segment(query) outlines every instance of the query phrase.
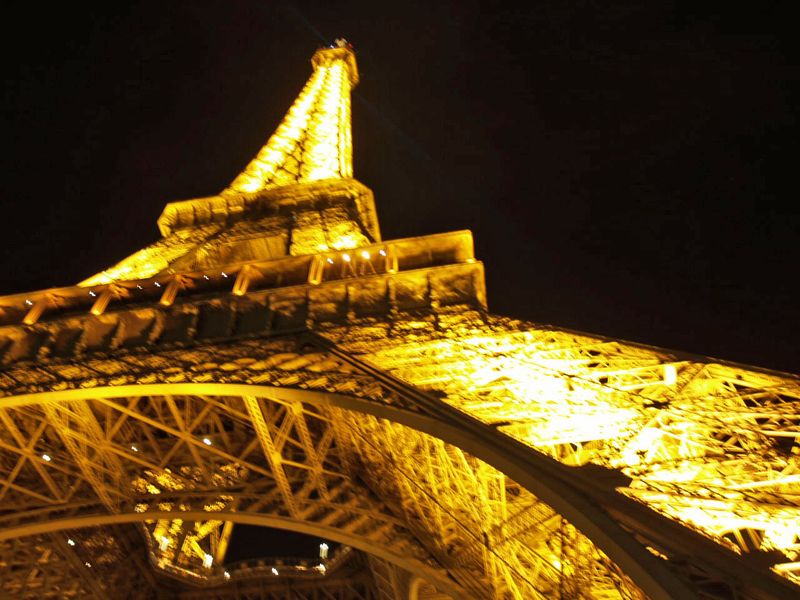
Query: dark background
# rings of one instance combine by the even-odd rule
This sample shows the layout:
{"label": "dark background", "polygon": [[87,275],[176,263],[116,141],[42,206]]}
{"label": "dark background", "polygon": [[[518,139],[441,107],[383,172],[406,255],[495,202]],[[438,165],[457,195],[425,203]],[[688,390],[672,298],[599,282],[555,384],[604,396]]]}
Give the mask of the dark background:
{"label": "dark background", "polygon": [[[783,370],[798,371],[797,267],[800,214],[796,174],[798,149],[798,45],[789,3],[607,2],[540,1],[518,10],[480,2],[149,2],[6,9],[3,19],[2,164],[0,294],[70,284],[109,266],[157,237],[156,219],[168,201],[214,194],[226,186],[266,141],[310,74],[309,60],[316,47],[344,35],[356,46],[362,81],[354,94],[355,175],[375,191],[384,237],[395,238],[467,228],[475,233],[477,255],[486,263],[490,307],[493,312]],[[247,546],[248,528],[240,528],[234,553]],[[304,542],[313,556],[319,539]],[[298,553],[285,545],[277,553]]]}
{"label": "dark background", "polygon": [[226,186],[265,142],[310,74],[309,58],[318,45],[344,35],[356,46],[362,81],[354,95],[355,175],[375,191],[384,237],[392,238],[468,228],[474,231],[478,256],[486,263],[490,307],[494,312],[783,370],[800,371],[796,312],[799,214],[796,173],[798,148],[798,50],[791,16],[778,5],[740,7],[693,2],[572,2],[553,0],[514,9],[478,2],[146,2],[83,8],[13,8],[4,18],[2,217],[0,292],[9,293],[77,282],[157,238],[155,221],[167,201],[214,194]]}

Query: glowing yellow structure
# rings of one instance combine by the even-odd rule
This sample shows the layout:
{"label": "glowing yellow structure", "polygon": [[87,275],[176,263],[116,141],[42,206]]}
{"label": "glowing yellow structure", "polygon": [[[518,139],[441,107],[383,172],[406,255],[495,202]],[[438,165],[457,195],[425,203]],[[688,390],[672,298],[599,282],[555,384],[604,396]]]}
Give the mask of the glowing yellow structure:
{"label": "glowing yellow structure", "polygon": [[[18,598],[376,598],[387,599],[716,598],[769,599],[800,598],[800,381],[797,377],[496,316],[487,311],[483,271],[467,231],[391,241],[381,240],[371,191],[351,177],[350,89],[359,80],[353,52],[343,45],[315,53],[313,74],[277,131],[240,176],[219,195],[168,204],[158,222],[164,238],[77,286],[0,297],[0,595]],[[319,565],[228,565],[224,558],[236,523],[298,531],[345,544],[342,553]]]}
{"label": "glowing yellow structure", "polygon": [[381,240],[371,191],[352,178],[352,148],[350,118],[350,90],[359,80],[354,54],[345,47],[317,50],[312,59],[313,73],[277,130],[246,168],[221,194],[212,197],[168,204],[158,221],[163,239],[125,259],[116,265],[82,282],[84,286],[147,278],[160,274],[199,270],[257,259],[271,259],[353,248]]}
{"label": "glowing yellow structure", "polygon": [[353,177],[350,120],[350,88],[358,83],[358,73],[352,52],[345,48],[319,50],[312,59],[314,72],[282,123],[266,145],[224,193],[229,194],[258,192],[270,188],[301,182],[306,183],[324,179]]}

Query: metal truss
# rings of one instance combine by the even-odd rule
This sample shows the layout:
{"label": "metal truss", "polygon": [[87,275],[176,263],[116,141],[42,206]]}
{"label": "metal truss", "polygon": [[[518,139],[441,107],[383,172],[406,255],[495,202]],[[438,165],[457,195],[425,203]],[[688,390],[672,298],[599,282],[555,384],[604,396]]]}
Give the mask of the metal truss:
{"label": "metal truss", "polygon": [[[344,472],[338,456],[333,425],[323,412],[294,400],[236,397],[177,396],[167,395],[54,402],[26,406],[2,412],[8,428],[20,442],[32,434],[36,437],[10,451],[14,478],[6,481],[3,526],[24,535],[43,525],[49,530],[60,518],[64,527],[107,523],[106,515],[124,516],[119,522],[137,521],[146,528],[154,562],[174,576],[205,577],[222,573],[203,566],[206,556],[222,558],[212,535],[236,512],[236,519],[304,530],[313,522],[312,530],[348,542],[361,538],[377,556],[392,553],[393,559],[417,566],[437,578],[428,555],[405,530],[401,520],[388,513],[381,502]],[[53,496],[47,497],[32,490],[53,479]],[[208,520],[216,512],[221,518]]]}
{"label": "metal truss", "polygon": [[121,526],[72,531],[67,535],[53,533],[0,541],[0,596],[5,598],[46,599],[91,598],[101,600],[119,597],[141,600],[156,598],[158,585],[149,566],[141,538],[133,531]]}
{"label": "metal truss", "polygon": [[452,406],[569,465],[596,464],[619,470],[632,480],[619,490],[741,552],[769,557],[776,571],[793,578],[800,570],[800,445],[800,382],[797,378],[718,363],[551,328],[542,328],[493,317],[480,327],[448,327],[446,333],[426,332],[409,345],[401,336],[381,336],[379,344],[367,345],[356,330],[341,337],[344,347],[360,353],[363,358],[422,388],[437,391]]}
{"label": "metal truss", "polygon": [[[318,568],[279,565],[279,574],[273,565],[236,563],[226,567],[228,575],[217,584],[206,579],[200,587],[179,586],[165,578],[156,579],[147,565],[140,562],[144,555],[123,543],[134,530],[116,526],[80,530],[67,537],[57,534],[20,538],[0,544],[1,567],[0,594],[3,598],[52,599],[77,598],[107,599],[114,597],[136,600],[211,600],[233,598],[239,599],[308,600],[378,600],[379,596],[369,566],[377,560],[346,548],[326,563],[327,572],[322,574]],[[126,554],[113,551],[122,542]],[[100,545],[112,551],[98,555]]]}
{"label": "metal truss", "polygon": [[254,565],[235,564],[228,567],[229,576],[219,584],[209,582],[195,589],[177,591],[174,595],[175,600],[223,600],[228,599],[247,600],[251,599],[286,600],[380,600],[380,595],[370,570],[372,559],[349,548],[345,548],[331,560],[325,561],[326,571],[321,573],[319,567],[311,568],[268,565],[261,561]]}
{"label": "metal truss", "polygon": [[266,188],[286,185],[300,181],[312,181],[336,177],[352,177],[352,147],[350,121],[350,88],[358,83],[358,72],[353,53],[345,47],[318,50],[312,59],[314,71],[280,126],[266,144],[224,193],[231,194],[256,192]]}
{"label": "metal truss", "polygon": [[[344,43],[315,53],[313,75],[276,133],[233,185],[217,196],[168,204],[158,223],[165,238],[79,285],[0,298],[0,595],[15,598],[305,598],[318,600],[615,599],[772,600],[797,597],[800,567],[800,378],[494,316],[487,311],[483,267],[474,257],[471,233],[464,231],[382,243],[371,191],[352,179],[349,90],[357,79],[354,55]],[[347,545],[343,558],[309,568],[241,567],[225,564],[232,530],[238,523],[293,530]]]}
{"label": "metal truss", "polygon": [[311,582],[299,582],[276,584],[269,584],[263,579],[245,584],[234,584],[217,589],[182,593],[176,598],[188,600],[225,600],[229,599],[244,600],[378,600],[368,573],[364,573],[357,578],[346,580],[330,580]]}
{"label": "metal truss", "polygon": [[[664,397],[674,383],[657,382],[654,373],[666,371],[649,350],[562,332],[544,330],[463,311],[426,316],[423,321],[448,318],[448,339],[431,326],[424,335],[412,319],[386,326],[375,323],[326,331],[330,341],[306,334],[101,357],[84,357],[79,364],[40,364],[28,378],[59,372],[63,390],[7,397],[1,408],[0,454],[9,474],[4,480],[0,540],[40,535],[66,535],[75,528],[138,522],[146,531],[151,561],[176,579],[219,581],[223,567],[203,564],[204,556],[223,557],[214,545],[225,522],[240,522],[292,529],[341,541],[417,575],[455,597],[540,598],[554,597],[642,598],[642,592],[602,538],[584,534],[582,517],[541,490],[476,457],[481,454],[447,428],[460,417],[445,403],[382,372],[389,371],[440,395],[448,403],[455,385],[463,402],[507,403],[500,419],[488,419],[472,405],[489,438],[519,439],[520,415],[539,417],[551,388],[536,379],[543,400],[514,407],[507,397],[519,384],[508,377],[500,386],[474,366],[501,359],[506,377],[514,372],[514,348],[538,348],[547,357],[573,352],[599,365],[599,347],[609,356],[595,377],[557,373],[565,386],[560,398],[570,398],[568,385],[607,390],[610,376],[637,385],[626,408],[639,401],[643,411],[668,411]],[[526,452],[558,478],[569,478],[580,494],[592,494],[618,522],[606,535],[633,536],[654,562],[663,561],[683,584],[718,599],[735,592],[713,593],[723,583],[742,597],[781,597],[779,589],[771,596],[751,595],[752,582],[731,580],[726,537],[715,538],[720,561],[695,562],[682,546],[704,539],[642,532],[642,520],[659,518],[643,506],[635,480],[587,468],[587,449],[568,443],[538,445]],[[556,468],[539,450],[574,466]],[[117,385],[98,375],[105,370],[114,380],[139,385]],[[640,391],[650,385],[667,389],[661,394]],[[611,444],[586,444],[595,452]],[[693,372],[725,368],[709,364]],[[409,330],[416,330],[412,345],[406,342]],[[568,432],[585,432],[576,422]],[[16,381],[22,372],[6,371]],[[542,367],[527,365],[534,374]]]}
{"label": "metal truss", "polygon": [[[74,525],[106,523],[105,514],[128,516],[118,522],[141,521],[150,532],[157,563],[175,573],[196,570],[203,574],[202,562],[205,555],[216,555],[208,535],[234,511],[241,523],[251,514],[254,522],[302,528],[302,523],[315,522],[315,531],[335,530],[344,541],[360,537],[388,552],[410,559],[427,556],[403,530],[402,522],[390,514],[364,489],[343,473],[333,443],[332,425],[324,414],[295,402],[260,400],[260,406],[268,407],[270,417],[259,416],[253,422],[246,409],[249,397],[156,396],[69,402],[68,407],[80,405],[93,415],[91,430],[98,420],[103,431],[111,433],[99,441],[86,435],[87,423],[71,422],[70,438],[85,445],[87,453],[76,458],[55,426],[47,425],[35,445],[48,456],[47,467],[65,475],[72,484],[58,503],[33,502],[34,508],[25,512],[20,505],[38,483],[26,477],[32,471],[22,468],[9,486],[8,506],[15,509],[1,518],[3,526],[22,534],[42,526],[51,529],[58,518]],[[67,410],[48,403],[39,415],[31,407],[7,413],[7,418],[22,430],[52,421],[53,410]],[[102,481],[94,475],[101,467],[81,468],[96,455],[113,456],[123,476]],[[258,427],[273,440],[270,456],[259,446]],[[208,521],[215,512],[222,517]],[[176,512],[180,519],[169,518]],[[119,481],[131,482],[119,487]]]}

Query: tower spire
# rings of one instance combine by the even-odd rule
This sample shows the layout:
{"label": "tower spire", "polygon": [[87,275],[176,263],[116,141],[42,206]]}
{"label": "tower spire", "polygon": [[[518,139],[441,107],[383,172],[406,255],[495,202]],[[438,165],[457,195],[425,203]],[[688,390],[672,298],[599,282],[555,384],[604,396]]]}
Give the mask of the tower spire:
{"label": "tower spire", "polygon": [[344,40],[337,40],[335,47],[318,49],[312,57],[313,73],[275,132],[256,156],[223,192],[223,196],[243,193],[252,193],[288,184],[308,182],[332,178],[352,178],[352,157],[350,91],[358,81],[358,73],[354,53]]}

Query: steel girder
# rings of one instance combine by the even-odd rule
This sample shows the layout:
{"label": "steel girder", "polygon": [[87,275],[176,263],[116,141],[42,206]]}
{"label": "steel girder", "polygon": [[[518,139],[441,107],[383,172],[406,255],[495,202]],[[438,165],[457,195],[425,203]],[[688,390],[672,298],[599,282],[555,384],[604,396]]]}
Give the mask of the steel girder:
{"label": "steel girder", "polygon": [[[384,451],[364,445],[364,439],[385,443],[393,438],[392,427],[386,420],[406,423],[396,446],[420,449],[414,455],[436,457],[422,468],[430,484],[441,488],[435,495],[415,493],[411,481],[421,480],[413,471],[389,491],[373,484],[365,487],[373,497],[386,497],[393,507],[380,509],[405,525],[408,537],[424,540],[425,551],[452,575],[458,572],[457,562],[447,564],[448,537],[451,545],[466,534],[461,520],[453,516],[464,502],[454,498],[480,498],[484,507],[491,506],[499,527],[514,530],[514,523],[545,524],[544,547],[554,549],[554,536],[563,541],[558,546],[558,553],[569,555],[571,543],[577,553],[583,543],[572,522],[581,518],[563,519],[565,512],[537,500],[531,501],[530,491],[492,469],[479,476],[484,467],[476,467],[470,455],[446,445],[436,449],[437,442],[414,440],[414,435],[407,432],[408,424],[424,431],[427,428],[435,437],[449,437],[441,433],[449,428],[431,421],[441,419],[447,408],[429,403],[423,407],[419,395],[405,390],[393,380],[382,379],[370,371],[369,365],[354,365],[348,354],[325,347],[318,339],[299,337],[234,343],[227,347],[219,344],[206,351],[216,362],[196,360],[204,351],[201,347],[189,352],[181,348],[180,354],[187,363],[204,366],[193,373],[207,381],[228,381],[228,383],[187,383],[194,370],[169,360],[170,356],[119,357],[123,364],[134,366],[135,374],[127,373],[143,383],[133,386],[97,387],[89,395],[92,415],[105,415],[101,420],[106,431],[125,436],[123,432],[138,431],[139,437],[129,437],[121,443],[106,438],[102,450],[136,466],[139,477],[126,477],[138,485],[141,493],[153,495],[147,485],[158,486],[157,475],[171,462],[183,465],[184,472],[173,469],[159,495],[170,505],[165,512],[152,511],[152,503],[139,502],[139,518],[123,517],[122,514],[113,515],[111,521],[159,521],[151,517],[168,517],[167,512],[177,507],[186,509],[199,504],[198,495],[192,499],[186,488],[197,490],[217,478],[218,494],[204,497],[204,508],[213,499],[221,514],[235,498],[236,512],[248,519],[248,493],[261,496],[261,506],[272,506],[273,517],[285,518],[292,510],[286,502],[274,475],[275,456],[267,454],[252,421],[253,408],[246,408],[253,398],[261,398],[262,415],[273,414],[270,426],[279,440],[281,464],[302,473],[295,484],[296,494],[303,502],[318,503],[325,493],[334,493],[338,489],[336,485],[355,485],[351,469],[360,462],[363,469],[365,456],[380,456],[386,465],[413,464],[408,456],[400,459],[384,447]],[[106,504],[96,492],[98,484],[85,478],[75,483],[67,497],[42,493],[50,488],[40,473],[44,468],[52,478],[64,476],[65,468],[32,456],[30,440],[23,447],[6,443],[5,449],[31,464],[18,468],[15,481],[7,481],[6,491],[24,505],[25,502],[39,502],[36,510],[52,511],[52,515],[68,505],[73,512],[68,519],[95,519],[93,523],[103,522],[96,508]],[[526,582],[523,573],[548,562],[553,571],[553,560],[534,554],[532,558],[513,553],[516,563],[495,555],[492,538],[498,534],[481,534],[475,544],[478,549],[463,548],[461,559],[473,569],[479,563],[486,580],[461,583],[468,589],[492,589],[513,595],[523,594],[527,584],[535,591],[538,584]],[[64,410],[75,401],[87,405],[85,388],[8,398],[3,411],[26,439],[39,432],[35,446],[42,447],[38,440],[54,443],[42,426],[49,419],[36,413],[35,405],[48,404],[52,412],[54,402]],[[626,582],[613,584],[637,594],[615,564],[601,551],[595,555],[594,564],[600,564],[601,579]],[[96,437],[75,426],[72,434],[90,453],[87,457],[101,454]],[[370,432],[360,430],[369,419],[351,419],[353,408],[378,416],[381,429]],[[11,535],[34,530],[14,528],[24,526],[25,511],[15,510],[4,523]],[[249,488],[240,481],[241,475],[231,471],[232,463],[262,478],[262,485]],[[236,451],[225,438],[238,426],[249,433]],[[510,489],[516,498],[527,498],[528,505],[514,514],[516,507],[507,499]],[[350,521],[356,528],[381,513],[370,506],[370,516]],[[135,368],[139,361],[163,366],[161,371],[149,367],[145,373]],[[328,464],[336,463],[336,469],[325,468],[319,457],[335,446],[336,452],[328,452]],[[84,492],[94,503],[66,503]],[[608,511],[625,512],[614,505],[620,502],[621,496],[606,502]],[[152,445],[152,455],[148,456],[137,446],[143,440]],[[25,488],[21,474],[40,482]],[[274,414],[263,411],[263,402],[274,403]],[[58,451],[59,462],[71,454],[68,448]],[[451,491],[438,482],[449,479],[445,475],[450,470]],[[634,528],[629,515],[620,532]],[[284,385],[282,390],[257,384],[255,378],[261,383]],[[379,462],[367,463],[366,473],[381,466]],[[302,414],[305,425],[297,427],[293,419]],[[662,546],[650,545],[659,553],[671,550]],[[185,383],[166,383],[165,380],[176,377]],[[31,518],[41,519],[42,512],[29,512]],[[208,435],[215,436],[210,446],[203,442]],[[260,459],[254,460],[254,452],[260,444]],[[108,494],[121,493],[109,484]],[[182,412],[192,417],[180,420],[177,415]],[[308,419],[326,424],[309,426]],[[563,582],[566,576],[560,571],[556,579]],[[471,495],[464,485],[477,487]],[[317,440],[308,445],[312,430]],[[70,472],[73,475],[82,471],[78,465]],[[298,388],[317,389],[326,391],[310,392]],[[457,440],[454,446],[468,447]],[[204,517],[190,512],[198,521]],[[452,506],[441,500],[449,497]],[[522,517],[527,511],[534,517]],[[89,426],[96,433],[98,425]],[[716,583],[721,577],[710,577]],[[95,385],[104,383],[94,378]],[[482,436],[496,435],[487,431]],[[346,492],[358,496],[361,492]]]}

